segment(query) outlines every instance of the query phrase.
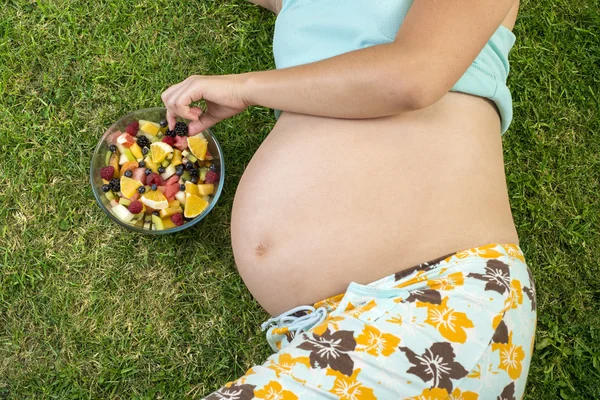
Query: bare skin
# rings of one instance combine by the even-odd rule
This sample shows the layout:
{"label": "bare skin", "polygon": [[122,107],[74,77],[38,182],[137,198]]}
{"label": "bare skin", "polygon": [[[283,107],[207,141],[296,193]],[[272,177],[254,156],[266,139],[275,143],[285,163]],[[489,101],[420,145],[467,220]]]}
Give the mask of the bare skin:
{"label": "bare skin", "polygon": [[[395,104],[381,115],[381,108],[366,110],[361,120],[342,117],[352,105],[344,103],[343,94],[332,91],[327,94],[334,105],[325,111],[310,112],[314,102],[310,94],[297,93],[296,102],[289,103],[281,86],[292,91],[304,72],[299,69],[295,77],[265,73],[242,78],[244,88],[253,88],[244,96],[231,96],[237,84],[226,81],[227,90],[219,94],[214,80],[202,77],[201,90],[190,83],[168,90],[163,97],[171,116],[196,114],[194,129],[202,129],[244,109],[249,104],[259,104],[286,110],[249,164],[238,186],[232,216],[232,243],[238,269],[248,288],[262,306],[273,315],[344,292],[349,282],[368,283],[411,266],[454,251],[490,243],[519,243],[507,196],[498,113],[488,100],[460,93],[431,94],[444,89],[445,78],[424,92],[429,93],[415,104],[401,99],[401,93],[396,100],[389,100],[384,107]],[[214,104],[213,111],[197,109],[176,99],[196,97],[199,89]],[[518,7],[517,3],[501,12],[504,26],[512,29]],[[278,5],[265,0],[262,5],[277,11]],[[322,71],[319,76],[327,80],[327,64]],[[371,85],[359,81],[362,92]]]}

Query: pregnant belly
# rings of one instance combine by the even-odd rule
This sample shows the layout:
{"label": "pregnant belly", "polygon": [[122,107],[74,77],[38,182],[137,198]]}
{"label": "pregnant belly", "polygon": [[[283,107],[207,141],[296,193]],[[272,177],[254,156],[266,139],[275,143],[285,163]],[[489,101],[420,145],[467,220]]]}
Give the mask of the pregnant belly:
{"label": "pregnant belly", "polygon": [[232,243],[237,266],[246,285],[260,304],[273,315],[344,292],[349,282],[368,283],[387,275],[451,252],[492,242],[514,243],[518,241],[510,210],[505,181],[498,114],[486,100],[458,93],[450,93],[428,109],[386,118],[366,120],[343,120],[284,113],[250,162],[240,182],[234,203],[232,219]]}

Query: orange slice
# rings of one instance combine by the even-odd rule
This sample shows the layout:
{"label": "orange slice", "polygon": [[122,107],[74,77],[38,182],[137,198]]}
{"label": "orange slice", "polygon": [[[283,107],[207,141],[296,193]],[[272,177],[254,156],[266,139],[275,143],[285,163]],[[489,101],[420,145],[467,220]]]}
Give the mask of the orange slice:
{"label": "orange slice", "polygon": [[162,142],[156,142],[151,144],[150,149],[151,151],[152,161],[157,164],[165,160],[169,154],[173,152],[173,148],[166,143]]}
{"label": "orange slice", "polygon": [[188,146],[192,154],[200,160],[204,160],[207,152],[208,142],[202,135],[197,135],[199,136],[187,137]]}
{"label": "orange slice", "polygon": [[125,198],[131,198],[137,192],[138,188],[142,186],[142,183],[139,181],[122,175],[120,182],[121,192]]}
{"label": "orange slice", "polygon": [[188,180],[185,184],[185,189],[186,197],[188,194],[200,196],[200,194],[199,189],[197,185],[189,181]]}
{"label": "orange slice", "polygon": [[190,194],[186,196],[186,201],[185,208],[184,217],[189,218],[193,218],[197,216],[207,207],[209,203],[202,198],[196,195]]}
{"label": "orange slice", "polygon": [[162,192],[157,190],[155,191],[150,190],[145,193],[141,198],[142,203],[155,210],[160,210],[164,209],[168,207],[168,202],[166,198]]}

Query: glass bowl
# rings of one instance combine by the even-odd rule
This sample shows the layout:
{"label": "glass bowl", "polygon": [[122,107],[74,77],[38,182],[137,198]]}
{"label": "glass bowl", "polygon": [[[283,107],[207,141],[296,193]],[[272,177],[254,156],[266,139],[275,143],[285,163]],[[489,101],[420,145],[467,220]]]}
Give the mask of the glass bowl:
{"label": "glass bowl", "polygon": [[[157,122],[165,118],[167,109],[160,107],[155,108],[142,109],[133,112],[122,117],[109,128],[107,130],[99,141],[94,152],[91,162],[90,173],[90,181],[94,196],[99,206],[112,221],[129,230],[145,234],[159,235],[175,233],[190,228],[207,216],[214,207],[220,196],[223,188],[225,172],[222,149],[216,138],[209,129],[205,130],[203,134],[208,141],[208,149],[214,159],[212,163],[216,165],[220,174],[218,182],[215,183],[215,190],[211,200],[207,207],[196,217],[180,226],[161,230],[151,230],[138,227],[120,220],[109,210],[110,202],[102,191],[101,187],[104,184],[100,175],[100,169],[105,166],[106,155],[109,150],[109,145],[106,138],[117,130],[124,132],[128,124],[135,120],[144,120]],[[181,121],[190,122],[182,119]]]}

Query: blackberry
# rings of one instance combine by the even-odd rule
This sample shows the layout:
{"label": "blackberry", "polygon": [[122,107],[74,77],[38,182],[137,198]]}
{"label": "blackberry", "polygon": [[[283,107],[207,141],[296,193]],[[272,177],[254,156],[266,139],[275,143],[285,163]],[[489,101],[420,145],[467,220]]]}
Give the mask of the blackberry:
{"label": "blackberry", "polygon": [[146,190],[144,186],[140,186],[138,189],[138,192],[141,194],[145,193]]}
{"label": "blackberry", "polygon": [[180,191],[185,191],[186,188],[184,184],[180,184]]}
{"label": "blackberry", "polygon": [[161,120],[159,124],[160,126],[160,127],[164,128],[168,126],[168,123],[166,119],[162,119],[164,120]]}
{"label": "blackberry", "polygon": [[167,128],[166,133],[165,131],[165,136],[172,137],[174,138],[176,135],[175,131],[173,131]]}
{"label": "blackberry", "polygon": [[190,170],[189,168],[189,173],[191,177],[198,177],[199,175],[199,169],[195,168],[191,168]]}
{"label": "blackberry", "polygon": [[109,151],[114,153],[116,150],[117,148],[114,144],[109,146]]}
{"label": "blackberry", "polygon": [[144,168],[145,167],[145,163],[142,159],[142,161],[139,161],[139,166],[140,168]]}
{"label": "blackberry", "polygon": [[140,147],[145,148],[149,148],[151,143],[150,144],[150,140],[146,137],[147,136],[141,135],[137,137],[137,143]]}
{"label": "blackberry", "polygon": [[152,169],[148,168],[145,170],[145,175],[147,176],[153,173]]}
{"label": "blackberry", "polygon": [[148,148],[144,147],[143,149],[142,147],[142,151],[143,155],[146,155],[148,152],[149,151]]}
{"label": "blackberry", "polygon": [[161,174],[165,172],[165,168],[163,167],[159,167],[158,169],[158,173]]}
{"label": "blackberry", "polygon": [[115,192],[119,192],[120,190],[120,180],[119,178],[115,178],[111,180],[109,184],[110,189]]}
{"label": "blackberry", "polygon": [[131,170],[126,170],[124,174],[124,176],[129,177],[127,178],[131,178],[133,174]]}
{"label": "blackberry", "polygon": [[188,128],[186,124],[183,122],[177,122],[175,126],[174,132],[178,135],[181,136],[187,136],[188,132]]}
{"label": "blackberry", "polygon": [[102,191],[105,193],[111,190],[110,185],[106,184],[105,183],[102,187]]}

